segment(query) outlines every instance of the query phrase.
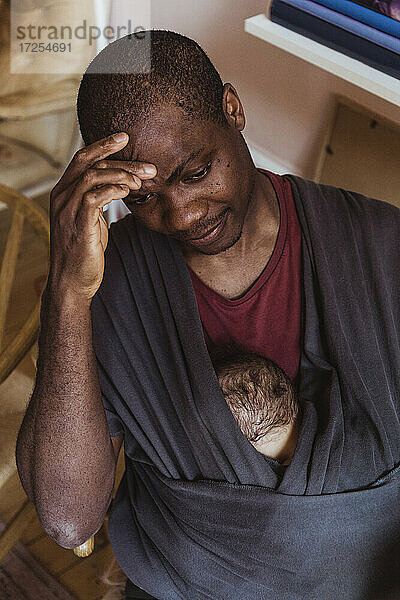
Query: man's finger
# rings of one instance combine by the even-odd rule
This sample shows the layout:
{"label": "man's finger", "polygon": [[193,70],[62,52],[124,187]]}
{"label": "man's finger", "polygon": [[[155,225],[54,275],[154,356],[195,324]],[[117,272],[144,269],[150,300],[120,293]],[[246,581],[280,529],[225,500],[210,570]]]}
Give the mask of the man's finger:
{"label": "man's finger", "polygon": [[115,199],[121,199],[127,196],[130,190],[127,185],[119,184],[114,185],[105,185],[95,189],[87,191],[83,196],[79,209],[75,216],[76,223],[84,223],[86,227],[94,227],[96,224],[99,217],[99,212],[102,213],[102,208]]}
{"label": "man's finger", "polygon": [[121,169],[96,169],[92,166],[86,170],[80,178],[79,178],[58,196],[57,200],[52,203],[52,213],[62,212],[68,204],[68,209],[76,212],[81,202],[82,196],[91,190],[107,185],[116,185],[120,184],[124,185],[129,189],[136,190],[141,187],[141,179],[125,170]]}
{"label": "man's finger", "polygon": [[75,154],[64,173],[52,192],[52,196],[55,197],[61,193],[79,177],[80,177],[85,170],[96,162],[108,156],[121,150],[129,142],[129,136],[124,132],[119,132],[95,142],[78,150]]}
{"label": "man's finger", "polygon": [[157,173],[157,169],[155,165],[151,163],[147,163],[138,161],[122,160],[110,160],[104,159],[93,164],[93,168],[106,169],[122,169],[134,175],[138,176],[142,179],[150,179],[154,177]]}

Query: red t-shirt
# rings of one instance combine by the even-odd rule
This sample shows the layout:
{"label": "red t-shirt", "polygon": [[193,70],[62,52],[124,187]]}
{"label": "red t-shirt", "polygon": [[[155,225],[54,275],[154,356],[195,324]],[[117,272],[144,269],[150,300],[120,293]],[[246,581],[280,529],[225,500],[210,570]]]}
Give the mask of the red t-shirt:
{"label": "red t-shirt", "polygon": [[249,352],[254,352],[273,359],[294,380],[298,372],[300,353],[301,268],[301,232],[289,181],[278,175],[263,169],[257,169],[270,177],[280,206],[280,227],[273,252],[264,269],[248,291],[238,299],[231,300],[222,296],[208,286],[188,267],[192,281],[206,340],[208,346],[223,346],[231,342]]}

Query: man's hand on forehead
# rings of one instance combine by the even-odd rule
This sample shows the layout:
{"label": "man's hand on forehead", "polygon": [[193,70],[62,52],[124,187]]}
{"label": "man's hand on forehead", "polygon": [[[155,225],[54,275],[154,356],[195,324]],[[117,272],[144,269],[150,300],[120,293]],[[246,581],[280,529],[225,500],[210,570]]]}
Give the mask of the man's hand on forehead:
{"label": "man's hand on forehead", "polygon": [[[94,163],[93,167],[107,172],[111,175],[117,171],[124,171],[130,174],[134,179],[136,186],[134,187],[135,191],[141,187],[141,180],[152,179],[157,173],[157,169],[154,164],[124,159],[102,158],[102,159]],[[108,206],[103,208],[107,211]]]}
{"label": "man's hand on forehead", "polygon": [[157,167],[153,164],[140,161],[136,161],[129,159],[124,159],[120,157],[115,157],[115,155],[121,154],[123,152],[124,148],[116,153],[113,158],[104,158],[95,163],[93,166],[102,169],[122,169],[134,175],[136,175],[142,179],[152,179],[157,173]]}

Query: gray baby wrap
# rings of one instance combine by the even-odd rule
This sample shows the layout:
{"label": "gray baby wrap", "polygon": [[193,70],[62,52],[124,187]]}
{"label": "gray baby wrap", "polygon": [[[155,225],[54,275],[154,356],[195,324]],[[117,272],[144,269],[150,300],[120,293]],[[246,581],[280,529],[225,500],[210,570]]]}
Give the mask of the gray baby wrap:
{"label": "gray baby wrap", "polygon": [[93,337],[105,410],[112,434],[125,433],[126,471],[112,506],[108,530],[116,558],[131,580],[160,600],[203,599],[273,600],[288,599],[362,599],[395,598],[400,592],[400,473],[395,469],[400,460],[399,396],[400,392],[399,277],[400,211],[391,205],[286,174],[291,184],[302,231],[303,272],[302,347],[299,388],[304,414],[297,450],[280,483],[271,467],[242,434],[223,397],[208,354],[190,278],[177,242],[142,227],[132,214],[111,225],[103,281],[92,303]]}

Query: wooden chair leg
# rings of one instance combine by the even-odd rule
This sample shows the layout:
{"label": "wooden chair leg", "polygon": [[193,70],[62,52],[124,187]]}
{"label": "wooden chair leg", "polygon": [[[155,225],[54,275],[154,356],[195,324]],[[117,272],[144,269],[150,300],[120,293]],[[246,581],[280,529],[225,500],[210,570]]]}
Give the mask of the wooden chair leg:
{"label": "wooden chair leg", "polygon": [[18,512],[6,526],[4,530],[0,535],[0,564],[14,546],[20,539],[25,530],[35,518],[36,511],[32,503],[28,499]]}

